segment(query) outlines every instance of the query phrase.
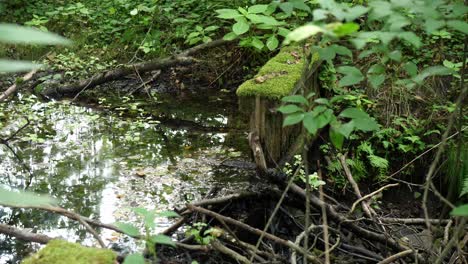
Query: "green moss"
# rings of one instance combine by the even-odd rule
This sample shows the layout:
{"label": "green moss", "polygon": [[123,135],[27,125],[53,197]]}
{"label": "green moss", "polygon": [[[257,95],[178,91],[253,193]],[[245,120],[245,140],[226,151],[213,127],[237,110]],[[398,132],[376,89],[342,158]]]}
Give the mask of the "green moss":
{"label": "green moss", "polygon": [[70,264],[112,264],[116,263],[116,253],[111,250],[105,249],[90,248],[82,246],[78,244],[68,242],[61,240],[52,240],[45,247],[35,254],[22,261],[21,264],[61,264],[65,263]]}
{"label": "green moss", "polygon": [[[292,55],[295,51],[299,56],[302,52],[300,47],[295,46],[291,47],[284,47],[275,57],[270,60],[263,66],[255,77],[245,82],[238,88],[237,93],[238,96],[253,96],[257,95],[268,98],[277,99],[285,96],[290,95],[296,84],[300,80],[304,64],[303,59],[298,59]],[[258,82],[257,78],[264,76],[272,75],[277,74],[277,75],[262,82]]]}

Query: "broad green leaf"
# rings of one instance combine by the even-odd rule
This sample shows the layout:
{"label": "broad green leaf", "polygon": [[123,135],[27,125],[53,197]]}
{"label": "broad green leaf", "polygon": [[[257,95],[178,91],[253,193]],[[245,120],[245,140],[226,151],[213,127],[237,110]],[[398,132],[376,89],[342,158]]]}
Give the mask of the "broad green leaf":
{"label": "broad green leaf", "polygon": [[431,76],[442,75],[449,75],[454,73],[454,71],[444,66],[430,66],[432,67],[428,67],[421,71],[421,73],[417,75],[413,78],[413,81],[420,84],[424,81],[424,79]]}
{"label": "broad green leaf", "polygon": [[25,207],[32,206],[30,207],[43,206],[51,206],[56,204],[56,200],[48,196],[25,191],[14,190],[10,190],[4,186],[0,186],[0,205],[5,206],[19,206]]}
{"label": "broad green leaf", "polygon": [[341,125],[339,128],[338,132],[344,136],[345,138],[349,138],[349,137],[354,130],[355,126],[354,124],[354,120],[352,120],[346,123]]}
{"label": "broad green leaf", "polygon": [[250,26],[249,24],[242,21],[238,21],[240,22],[235,23],[232,28],[233,32],[238,35],[241,35],[245,33],[249,30]]}
{"label": "broad green leaf", "polygon": [[411,24],[411,22],[405,17],[399,14],[394,14],[389,18],[387,22],[390,24],[390,31],[401,31],[403,27],[404,27]]}
{"label": "broad green leaf", "polygon": [[450,214],[453,216],[468,216],[468,204],[464,204],[464,205],[459,206],[453,209]]}
{"label": "broad green leaf", "polygon": [[390,3],[386,1],[371,1],[370,0],[369,5],[372,9],[371,14],[371,18],[374,19],[379,19],[389,15],[393,14],[392,8]]}
{"label": "broad green leaf", "polygon": [[368,75],[368,79],[372,87],[375,89],[379,88],[381,84],[383,84],[385,80],[386,76],[385,74],[378,74],[376,75]]}
{"label": "broad green leaf", "polygon": [[261,50],[264,48],[265,44],[258,38],[256,38],[254,37],[251,42],[251,45],[256,48],[256,49]]}
{"label": "broad green leaf", "polygon": [[315,25],[309,24],[310,25],[305,25],[298,28],[294,30],[290,33],[287,36],[285,40],[285,44],[289,44],[292,41],[296,42],[304,40],[319,33],[325,31],[320,27]]}
{"label": "broad green leaf", "polygon": [[314,9],[313,13],[313,17],[314,21],[319,21],[327,18],[327,16],[329,13],[328,11],[321,9]]}
{"label": "broad green leaf", "polygon": [[269,5],[253,5],[248,8],[248,13],[252,14],[256,14],[265,12],[267,10],[268,6]]}
{"label": "broad green leaf", "polygon": [[464,22],[465,21],[455,20],[449,20],[451,21],[447,21],[447,25],[452,28],[465,34],[468,34],[468,23]]}
{"label": "broad green leaf", "polygon": [[408,61],[410,62],[405,63],[404,66],[405,71],[407,72],[409,76],[414,77],[418,73],[418,69],[416,64],[412,62]]}
{"label": "broad green leaf", "polygon": [[279,41],[278,38],[274,35],[270,36],[267,40],[266,45],[270,51],[271,51],[275,50],[278,46],[279,45]]}
{"label": "broad green leaf", "polygon": [[337,72],[344,74],[344,77],[340,79],[338,83],[340,87],[349,86],[357,84],[364,80],[364,77],[359,69],[355,67],[351,66],[342,66],[337,68]]}
{"label": "broad green leaf", "polygon": [[72,43],[70,41],[62,37],[48,32],[44,32],[37,29],[19,26],[18,25],[10,24],[0,23],[0,42],[9,43],[15,43],[38,44],[50,44],[54,45],[56,44],[67,45]]}
{"label": "broad green leaf", "polygon": [[369,119],[370,117],[367,113],[357,108],[348,108],[344,110],[338,115],[341,117],[349,118],[354,119]]}
{"label": "broad green leaf", "polygon": [[319,99],[315,99],[314,102],[316,102],[316,103],[325,105],[329,106],[330,104],[328,100],[329,99],[323,98],[317,98]]}
{"label": "broad green leaf", "polygon": [[347,47],[339,45],[331,45],[331,47],[335,52],[337,54],[347,56],[351,58],[352,58],[352,52]]}
{"label": "broad green leaf", "polygon": [[217,30],[219,27],[220,26],[209,26],[205,28],[204,31],[210,32],[213,31]]}
{"label": "broad green leaf", "polygon": [[180,215],[173,211],[163,211],[156,214],[160,217],[176,218],[181,216]]}
{"label": "broad green leaf", "polygon": [[339,131],[340,128],[338,127],[339,128],[332,126],[331,127],[329,131],[329,136],[332,143],[337,149],[341,150],[343,145],[344,139],[344,137]]}
{"label": "broad green leaf", "polygon": [[124,261],[123,264],[146,264],[145,259],[142,254],[138,253],[134,253],[126,256]]}
{"label": "broad green leaf", "polygon": [[369,69],[367,73],[370,74],[381,74],[385,72],[385,68],[383,64],[378,63],[373,65],[372,65]]}
{"label": "broad green leaf", "polygon": [[283,27],[279,27],[278,30],[278,35],[282,36],[283,37],[287,37],[287,35],[291,32],[290,30]]}
{"label": "broad green leaf", "polygon": [[277,26],[282,25],[285,23],[281,22],[270,16],[261,15],[253,14],[248,14],[247,17],[250,20],[254,23],[256,24],[260,24],[262,23],[271,26]]}
{"label": "broad green leaf", "polygon": [[411,44],[415,47],[418,48],[421,46],[421,41],[419,37],[415,34],[412,32],[401,32],[403,33],[399,33],[398,36]]}
{"label": "broad green leaf", "polygon": [[367,119],[361,118],[355,118],[354,121],[354,125],[357,130],[365,131],[366,132],[370,131],[374,131],[378,130],[379,126],[377,122],[374,119],[370,118],[365,118]]}
{"label": "broad green leaf", "polygon": [[119,222],[115,223],[115,225],[122,231],[126,234],[130,236],[135,237],[140,236],[140,232],[139,232],[138,228],[131,224]]}
{"label": "broad green leaf", "polygon": [[280,3],[279,8],[287,14],[290,15],[292,14],[294,7],[292,3],[288,2],[283,2],[285,3]]}
{"label": "broad green leaf", "polygon": [[336,56],[336,54],[335,50],[331,47],[324,47],[326,48],[322,48],[318,49],[318,54],[320,58],[320,59],[329,61],[333,60]]}
{"label": "broad green leaf", "polygon": [[303,126],[305,127],[309,134],[314,135],[317,133],[318,129],[317,123],[315,118],[317,118],[311,113],[306,113],[303,120]]}
{"label": "broad green leaf", "polygon": [[278,111],[284,114],[290,114],[298,112],[304,112],[304,110],[296,105],[292,104],[288,104],[290,105],[285,105],[278,108]]}
{"label": "broad green leaf", "polygon": [[324,127],[329,124],[332,120],[333,116],[333,111],[330,109],[329,109],[324,112],[316,117],[315,119],[317,123],[317,126],[319,129]]}
{"label": "broad green leaf", "polygon": [[295,103],[299,103],[308,106],[309,104],[308,100],[303,96],[301,95],[290,95],[292,96],[287,96],[282,98],[281,100],[282,102]]}
{"label": "broad green leaf", "polygon": [[311,11],[310,7],[306,4],[304,0],[289,0],[289,2],[293,4],[294,8],[308,12],[312,12]]}
{"label": "broad green leaf", "polygon": [[169,245],[175,247],[176,245],[174,241],[168,236],[160,234],[158,235],[151,236],[151,241],[156,244],[160,244]]}
{"label": "broad green leaf", "polygon": [[347,22],[349,23],[342,24],[335,28],[333,31],[338,37],[349,35],[353,33],[358,31],[360,27],[359,26],[358,24],[351,22]]}
{"label": "broad green leaf", "polygon": [[29,71],[29,70],[41,68],[42,65],[26,61],[17,61],[0,59],[0,72],[4,72],[4,73]]}
{"label": "broad green leaf", "polygon": [[426,32],[430,34],[433,32],[438,30],[445,25],[445,22],[440,20],[436,20],[431,18],[429,18],[425,21],[424,25]]}
{"label": "broad green leaf", "polygon": [[130,11],[130,15],[135,16],[138,14],[138,10],[139,9],[135,8],[134,9]]}
{"label": "broad green leaf", "polygon": [[304,114],[302,113],[296,113],[289,115],[284,119],[283,126],[284,127],[300,123],[303,119],[304,118]]}
{"label": "broad green leaf", "polygon": [[401,51],[397,50],[390,52],[388,55],[389,58],[395,61],[400,62],[402,57],[402,55]]}
{"label": "broad green leaf", "polygon": [[244,16],[237,11],[238,10],[230,9],[220,9],[215,11],[220,15],[216,16],[219,18],[226,19],[232,19]]}
{"label": "broad green leaf", "polygon": [[369,8],[360,5],[356,5],[356,6],[349,8],[345,13],[345,17],[346,21],[350,22],[367,13],[369,9]]}
{"label": "broad green leaf", "polygon": [[248,11],[241,7],[237,7],[239,8],[237,10],[244,16],[248,15]]}
{"label": "broad green leaf", "polygon": [[222,38],[225,40],[230,41],[235,39],[239,36],[233,32],[231,32],[227,34]]}

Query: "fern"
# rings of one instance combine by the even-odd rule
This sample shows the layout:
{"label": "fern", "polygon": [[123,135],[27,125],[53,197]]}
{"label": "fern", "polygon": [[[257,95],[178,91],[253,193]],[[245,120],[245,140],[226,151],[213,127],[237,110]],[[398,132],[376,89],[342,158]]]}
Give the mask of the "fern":
{"label": "fern", "polygon": [[368,155],[368,158],[370,162],[372,167],[385,170],[388,169],[389,165],[389,163],[387,159],[374,155]]}
{"label": "fern", "polygon": [[468,194],[468,178],[466,174],[465,177],[462,189],[460,194],[459,197],[460,198],[466,194]]}

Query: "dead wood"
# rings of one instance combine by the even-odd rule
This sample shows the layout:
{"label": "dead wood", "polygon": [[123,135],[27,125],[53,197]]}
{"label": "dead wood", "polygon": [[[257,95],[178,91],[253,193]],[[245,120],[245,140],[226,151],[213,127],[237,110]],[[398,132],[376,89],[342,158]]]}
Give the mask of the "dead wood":
{"label": "dead wood", "polygon": [[0,224],[0,233],[17,238],[17,239],[28,242],[34,242],[42,244],[47,244],[50,240],[55,239],[46,235],[33,233],[8,225],[4,224]]}
{"label": "dead wood", "polygon": [[274,235],[255,228],[237,220],[219,214],[209,210],[191,205],[187,205],[188,209],[211,216],[219,221],[231,224],[239,227],[243,229],[256,235],[262,235],[266,238],[274,242],[292,249],[302,254],[306,254],[308,259],[316,263],[322,263],[318,259],[311,255],[302,248],[294,243],[288,240],[283,239]]}
{"label": "dead wood", "polygon": [[101,84],[123,78],[123,77],[136,72],[143,73],[156,70],[161,70],[180,65],[189,65],[196,61],[196,60],[190,56],[202,50],[219,46],[229,42],[222,40],[216,40],[211,42],[202,44],[186,50],[176,55],[167,58],[152,60],[152,61],[134,64],[120,66],[119,68],[96,74],[90,78],[77,81],[77,82],[67,85],[53,84],[41,91],[41,95],[48,97],[60,97],[66,95],[74,95],[84,90],[93,88]]}
{"label": "dead wood", "polygon": [[[15,93],[19,86],[19,84],[15,82],[16,83],[12,85],[6,90],[0,94],[0,102],[4,101],[6,99],[10,96]],[[32,70],[21,78],[22,83],[23,82],[27,81],[32,78],[37,71],[38,70]]]}

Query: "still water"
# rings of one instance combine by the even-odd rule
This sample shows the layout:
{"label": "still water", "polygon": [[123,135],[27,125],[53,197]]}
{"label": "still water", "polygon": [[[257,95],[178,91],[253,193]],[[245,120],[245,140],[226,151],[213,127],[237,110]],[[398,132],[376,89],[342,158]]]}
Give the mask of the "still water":
{"label": "still water", "polygon": [[[225,191],[238,189],[247,184],[249,176],[245,172],[220,165],[227,159],[248,160],[245,118],[239,116],[234,98],[227,95],[219,97],[206,94],[202,97],[190,96],[179,97],[135,98],[99,99],[99,103],[82,106],[68,101],[42,102],[33,96],[21,95],[15,100],[0,105],[0,138],[7,138],[24,125],[29,122],[7,145],[0,145],[0,184],[12,187],[50,195],[58,200],[60,206],[105,223],[124,222],[138,223],[138,218],[132,212],[131,207],[142,207],[159,211],[170,209],[201,197],[213,186],[220,186]],[[0,206],[0,222],[35,232],[79,242],[86,245],[96,245],[96,241],[86,232],[83,226],[62,216],[37,210],[10,209]],[[24,243],[0,234],[0,263],[16,263],[29,253],[38,249],[39,245]],[[100,234],[106,243],[127,251],[134,250],[139,246],[131,239],[108,230],[100,230]],[[162,218],[157,222],[159,231],[170,225],[170,220]]]}

